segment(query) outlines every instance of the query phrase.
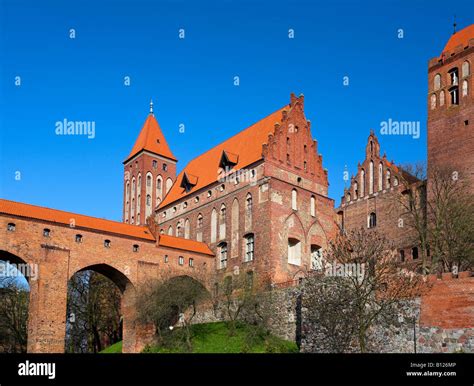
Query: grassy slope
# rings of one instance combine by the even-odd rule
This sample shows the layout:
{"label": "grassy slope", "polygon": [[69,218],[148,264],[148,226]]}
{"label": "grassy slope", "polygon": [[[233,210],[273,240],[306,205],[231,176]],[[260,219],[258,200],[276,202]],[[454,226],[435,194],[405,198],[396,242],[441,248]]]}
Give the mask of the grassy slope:
{"label": "grassy slope", "polygon": [[122,353],[122,341],[120,341],[106,348],[99,353],[108,353],[106,354],[115,353]]}
{"label": "grassy slope", "polygon": [[[254,338],[250,344],[248,340],[248,335],[251,330],[247,325],[239,325],[234,336],[229,336],[229,331],[227,323],[220,322],[218,323],[196,324],[191,327],[193,337],[192,341],[193,347],[193,353],[263,353],[267,352],[288,353],[293,353],[298,352],[297,345],[293,342],[287,341],[274,336],[270,336],[265,340],[259,337]],[[166,347],[148,347],[144,352],[151,353],[178,353],[184,351],[178,337],[176,331],[172,333],[167,341]],[[101,353],[122,353],[122,342],[118,342],[101,351]]]}
{"label": "grassy slope", "polygon": [[[217,323],[198,324],[192,326],[192,337],[193,353],[240,353],[244,352],[253,353],[278,352],[281,353],[298,352],[297,345],[293,342],[287,341],[274,336],[270,336],[266,339],[256,337],[250,344],[247,337],[250,330],[249,326],[241,325],[238,327],[234,336],[229,336],[229,331],[227,323],[221,322]],[[154,353],[172,353],[183,352],[182,348],[180,349],[178,344],[174,345],[173,334],[168,341],[167,347],[148,347],[145,352]]]}

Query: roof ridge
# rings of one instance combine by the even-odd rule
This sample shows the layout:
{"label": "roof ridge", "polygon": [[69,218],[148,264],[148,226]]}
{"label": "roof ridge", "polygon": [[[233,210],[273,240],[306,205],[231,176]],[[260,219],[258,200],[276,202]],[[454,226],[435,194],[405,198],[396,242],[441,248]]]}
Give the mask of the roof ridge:
{"label": "roof ridge", "polygon": [[[266,119],[272,115],[278,112],[283,110],[283,108],[289,105],[287,104],[282,107],[265,116],[265,117],[255,122],[228,138],[213,146],[204,152],[195,157],[189,161],[180,173],[185,170],[188,165],[193,161],[198,158],[210,152],[216,148],[224,144],[224,143],[229,141],[235,137],[241,134],[247,130],[253,127],[260,122]],[[237,155],[239,154],[234,153],[233,154]]]}
{"label": "roof ridge", "polygon": [[[88,215],[72,212],[60,209],[57,209],[39,205],[32,204],[16,201],[0,198],[0,203],[5,202],[33,207],[51,211],[60,212],[67,214],[85,217],[98,220],[109,222],[122,225],[129,226],[137,228],[148,228],[144,225],[133,225],[125,223],[121,221],[112,220],[99,217],[96,217]],[[6,213],[0,209],[0,213]],[[25,217],[24,215],[20,217]]]}
{"label": "roof ridge", "polygon": [[[219,161],[224,151],[239,157],[234,170],[240,170],[262,159],[264,150],[262,146],[269,143],[269,136],[275,135],[275,123],[280,123],[284,121],[285,117],[284,111],[291,110],[293,101],[289,104],[285,104],[271,113],[256,121],[215,145],[210,146],[207,150],[199,154],[190,160],[180,172],[166,195],[158,206],[160,209],[171,205],[178,200],[211,185],[213,183],[218,180],[219,170]],[[190,174],[199,177],[199,181],[190,192],[178,190],[184,173]]]}

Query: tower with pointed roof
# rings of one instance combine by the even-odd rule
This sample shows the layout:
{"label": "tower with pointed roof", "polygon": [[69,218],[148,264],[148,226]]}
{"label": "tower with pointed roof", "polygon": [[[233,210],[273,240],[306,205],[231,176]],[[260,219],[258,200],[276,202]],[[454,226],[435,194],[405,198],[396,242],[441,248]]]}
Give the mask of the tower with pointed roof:
{"label": "tower with pointed roof", "polygon": [[466,178],[474,191],[474,95],[473,91],[474,83],[472,74],[474,63],[474,24],[456,32],[456,28],[445,46],[440,56],[430,59],[428,68],[428,173],[435,168],[449,169],[453,172],[458,172],[461,178]]}
{"label": "tower with pointed roof", "polygon": [[151,100],[149,114],[130,153],[124,161],[124,185],[123,208],[123,222],[142,226],[150,216],[154,213],[154,209],[160,204],[170,189],[176,177],[176,166],[177,160],[171,151],[153,111],[153,103]]}

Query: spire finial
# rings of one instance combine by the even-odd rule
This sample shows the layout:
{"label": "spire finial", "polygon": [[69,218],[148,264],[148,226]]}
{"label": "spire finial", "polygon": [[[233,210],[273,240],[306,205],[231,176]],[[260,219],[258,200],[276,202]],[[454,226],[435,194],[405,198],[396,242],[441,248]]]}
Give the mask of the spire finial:
{"label": "spire finial", "polygon": [[456,28],[457,26],[456,19],[456,15],[454,15],[453,30],[453,36],[456,32]]}
{"label": "spire finial", "polygon": [[153,110],[153,102],[151,98],[150,103],[150,114],[153,115],[154,115]]}

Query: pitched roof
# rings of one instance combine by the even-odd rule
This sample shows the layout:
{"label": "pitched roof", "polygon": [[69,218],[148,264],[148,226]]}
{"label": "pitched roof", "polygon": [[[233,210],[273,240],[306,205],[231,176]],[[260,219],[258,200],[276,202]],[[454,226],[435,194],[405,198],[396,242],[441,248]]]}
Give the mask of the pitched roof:
{"label": "pitched roof", "polygon": [[[137,238],[155,242],[155,238],[147,226],[139,226],[77,214],[49,208],[22,203],[8,200],[0,199],[0,214],[5,214],[20,217],[40,220],[70,226],[72,218],[75,223],[75,228],[84,228]],[[160,246],[214,256],[214,254],[205,243],[187,239],[164,235],[159,236],[158,246]]]}
{"label": "pitched roof", "polygon": [[[274,126],[276,122],[281,122],[282,118],[282,111],[290,108],[286,104],[285,106],[211,149],[190,161],[178,176],[175,182],[159,207],[162,208],[184,197],[215,182],[219,179],[218,172],[224,151],[231,161],[236,163],[233,168],[236,171],[262,159],[262,145],[268,142],[268,135],[274,132]],[[182,179],[185,172],[188,177],[195,176],[196,185],[188,192],[181,186]]]}
{"label": "pitched roof", "polygon": [[467,46],[470,39],[474,39],[474,24],[471,25],[453,34],[448,41],[444,48],[442,52],[452,51],[454,49],[459,45],[462,45],[463,47]]}
{"label": "pitched roof", "polygon": [[146,150],[155,154],[177,161],[170,149],[159,125],[153,114],[149,114],[133,147],[130,153],[124,162],[125,163],[142,150]]}
{"label": "pitched roof", "polygon": [[70,226],[71,220],[74,220],[75,227],[84,228],[122,235],[146,240],[155,241],[154,237],[146,226],[140,226],[92,217],[74,213],[38,206],[12,201],[0,199],[0,213],[21,217],[41,220],[60,224]]}
{"label": "pitched roof", "polygon": [[202,242],[166,235],[160,235],[158,243],[159,246],[196,252],[212,256],[214,256],[214,254],[208,246],[208,245]]}

